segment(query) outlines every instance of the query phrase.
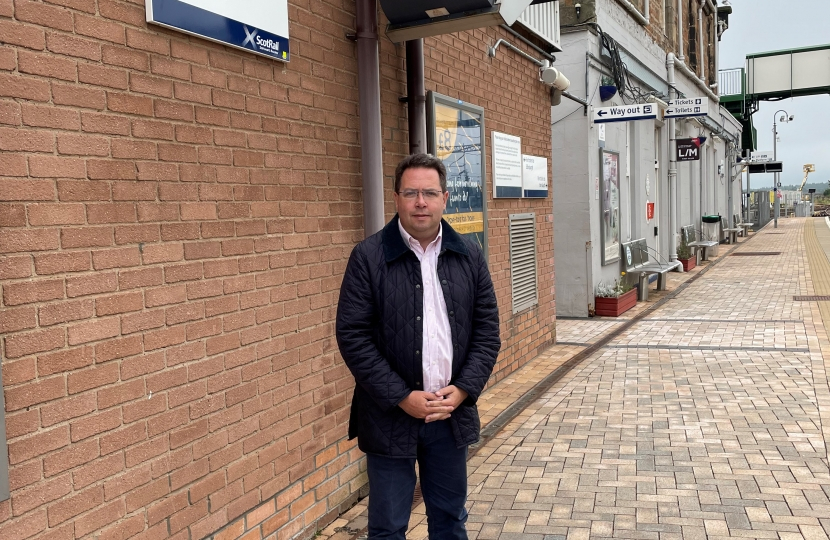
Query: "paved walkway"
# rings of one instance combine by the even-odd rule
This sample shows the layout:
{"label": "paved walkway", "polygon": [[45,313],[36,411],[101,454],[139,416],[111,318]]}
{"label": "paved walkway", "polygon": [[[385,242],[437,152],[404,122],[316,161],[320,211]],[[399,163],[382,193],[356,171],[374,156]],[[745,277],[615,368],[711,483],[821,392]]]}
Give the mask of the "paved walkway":
{"label": "paved walkway", "polygon": [[[703,539],[734,538],[826,539],[830,533],[830,476],[826,448],[830,437],[830,402],[826,366],[830,361],[830,344],[821,318],[830,323],[830,302],[798,301],[796,295],[830,295],[830,229],[824,219],[781,219],[777,231],[771,225],[736,246],[720,246],[720,256],[687,274],[670,274],[669,292],[650,294],[650,299],[617,319],[558,320],[557,345],[491,389],[479,400],[484,425],[496,425],[510,405],[535,388],[539,396],[481,446],[470,459],[469,529],[472,540],[549,540],[591,538]],[[323,538],[346,540],[365,527],[365,500],[321,533]],[[421,540],[427,537],[422,503],[416,507],[407,538]],[[539,382],[562,364],[582,360],[556,383],[539,393]]]}

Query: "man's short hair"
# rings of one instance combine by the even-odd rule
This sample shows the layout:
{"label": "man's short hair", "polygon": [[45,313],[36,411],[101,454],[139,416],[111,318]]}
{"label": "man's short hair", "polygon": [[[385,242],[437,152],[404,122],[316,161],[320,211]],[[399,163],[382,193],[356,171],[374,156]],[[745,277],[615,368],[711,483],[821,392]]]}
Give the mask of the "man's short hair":
{"label": "man's short hair", "polygon": [[446,177],[446,170],[441,160],[429,154],[413,154],[406,157],[397,165],[395,173],[395,180],[394,189],[396,193],[400,191],[401,178],[405,170],[409,168],[422,168],[433,169],[437,171],[439,176],[440,187],[443,192],[447,192]]}

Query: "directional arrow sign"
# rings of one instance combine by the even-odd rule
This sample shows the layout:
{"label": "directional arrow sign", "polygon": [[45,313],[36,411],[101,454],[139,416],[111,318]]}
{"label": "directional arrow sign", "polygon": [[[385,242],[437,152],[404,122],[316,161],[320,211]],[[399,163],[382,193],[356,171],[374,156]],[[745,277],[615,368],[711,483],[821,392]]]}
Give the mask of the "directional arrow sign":
{"label": "directional arrow sign", "polygon": [[668,107],[664,114],[664,118],[676,118],[683,117],[706,116],[708,113],[708,98],[694,97],[696,98],[677,99],[668,101]]}
{"label": "directional arrow sign", "polygon": [[755,163],[764,162],[768,162],[773,161],[773,152],[769,151],[752,151],[751,154],[750,161]]}
{"label": "directional arrow sign", "polygon": [[603,123],[641,120],[656,119],[658,110],[657,105],[648,103],[648,104],[624,105],[598,108],[594,108],[593,115],[593,119],[594,123]]}

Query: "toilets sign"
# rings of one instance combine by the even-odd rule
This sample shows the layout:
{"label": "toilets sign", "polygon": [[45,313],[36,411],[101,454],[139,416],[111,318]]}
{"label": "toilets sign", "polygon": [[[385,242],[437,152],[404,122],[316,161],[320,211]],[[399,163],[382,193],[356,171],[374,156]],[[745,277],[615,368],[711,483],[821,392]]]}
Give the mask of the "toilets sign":
{"label": "toilets sign", "polygon": [[706,116],[708,113],[708,98],[695,97],[691,98],[669,100],[667,108],[664,114],[664,118],[674,118],[689,117]]}
{"label": "toilets sign", "polygon": [[593,123],[627,122],[626,121],[658,119],[658,107],[654,104],[644,104],[626,105],[596,108],[593,111]]}

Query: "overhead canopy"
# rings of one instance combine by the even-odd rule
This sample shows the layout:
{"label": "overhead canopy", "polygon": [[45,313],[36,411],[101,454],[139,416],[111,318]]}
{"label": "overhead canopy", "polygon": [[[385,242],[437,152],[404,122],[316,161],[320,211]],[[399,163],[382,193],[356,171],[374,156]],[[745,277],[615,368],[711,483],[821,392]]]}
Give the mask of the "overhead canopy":
{"label": "overhead canopy", "polygon": [[502,24],[512,25],[529,5],[539,3],[545,3],[551,0],[502,0],[498,3],[494,0],[380,0],[381,7],[389,22],[386,32],[391,41],[399,42],[442,34]]}

